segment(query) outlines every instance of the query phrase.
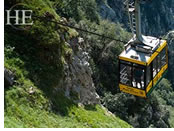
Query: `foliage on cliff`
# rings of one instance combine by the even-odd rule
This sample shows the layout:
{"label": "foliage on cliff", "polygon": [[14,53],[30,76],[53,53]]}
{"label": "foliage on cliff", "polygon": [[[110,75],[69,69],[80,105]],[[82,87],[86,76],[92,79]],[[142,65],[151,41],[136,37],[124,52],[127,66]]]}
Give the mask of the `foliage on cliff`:
{"label": "foliage on cliff", "polygon": [[47,0],[6,0],[5,5],[9,7],[17,3],[21,2],[27,4],[29,8],[33,10],[35,15],[39,17],[44,17],[44,20],[40,19],[34,19],[35,24],[29,30],[23,31],[15,30],[9,26],[5,26],[5,67],[13,72],[15,76],[15,81],[13,86],[9,87],[5,86],[5,119],[4,123],[5,127],[131,127],[130,125],[123,121],[119,118],[107,112],[105,108],[100,105],[91,105],[83,106],[76,104],[69,99],[64,96],[63,89],[56,90],[64,76],[63,69],[65,62],[66,57],[72,54],[72,49],[66,45],[65,41],[67,41],[71,38],[77,36],[78,33],[76,31],[66,27],[56,25],[47,21],[51,19],[44,13],[51,14],[53,20],[59,21],[63,19],[55,11],[56,4],[62,1],[56,1],[57,3]]}
{"label": "foliage on cliff", "polygon": [[[173,102],[174,96],[170,81],[173,82],[173,75],[168,73],[170,80],[163,79],[152,95],[148,100],[141,99],[128,94],[120,93],[117,86],[118,74],[118,67],[117,56],[123,49],[123,43],[101,37],[78,31],[62,26],[58,26],[48,20],[52,20],[67,23],[80,28],[125,41],[129,40],[131,36],[123,27],[126,19],[124,14],[120,14],[123,8],[118,3],[122,2],[122,0],[113,1],[103,1],[107,5],[107,11],[116,6],[115,11],[117,18],[114,22],[121,22],[116,24],[111,22],[112,19],[105,20],[101,18],[99,14],[100,10],[99,6],[105,9],[105,5],[101,5],[102,1],[97,1],[98,5],[94,0],[90,0],[86,1],[82,0],[19,0],[6,0],[5,3],[9,7],[20,2],[25,3],[34,11],[34,15],[44,19],[33,18],[35,23],[30,30],[24,31],[18,31],[6,26],[5,29],[5,68],[10,69],[15,75],[15,84],[11,87],[5,89],[5,127],[130,127],[130,124],[135,127],[173,127],[174,116],[173,109]],[[65,43],[76,36],[82,37],[85,40],[81,48],[90,54],[90,65],[93,73],[92,77],[97,91],[101,98],[102,104],[110,111],[116,115],[116,116],[111,115],[99,105],[93,106],[80,106],[63,96],[65,90],[63,89],[57,90],[57,88],[65,78],[64,72],[64,68],[66,61],[73,53],[72,49]],[[128,122],[129,124],[119,119],[120,118]]]}

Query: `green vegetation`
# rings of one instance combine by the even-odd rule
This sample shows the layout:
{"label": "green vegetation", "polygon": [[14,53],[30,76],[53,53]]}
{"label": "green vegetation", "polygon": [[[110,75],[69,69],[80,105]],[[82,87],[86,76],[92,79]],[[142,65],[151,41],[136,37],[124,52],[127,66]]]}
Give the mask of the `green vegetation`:
{"label": "green vegetation", "polygon": [[[75,104],[70,100],[65,97],[60,93],[55,93],[57,94],[52,93],[52,98],[54,99],[49,99],[45,91],[49,92],[51,87],[49,86],[43,91],[36,86],[34,84],[31,80],[27,78],[28,71],[23,67],[25,63],[17,57],[14,57],[15,51],[10,48],[5,48],[6,56],[5,67],[11,69],[15,69],[16,75],[16,84],[12,87],[5,89],[5,127],[44,127],[51,127],[49,128],[58,127],[97,127],[131,127],[130,125],[116,117],[106,112],[106,109],[104,109],[99,105],[93,106],[89,106],[81,107]],[[33,87],[33,93],[30,93],[30,88]],[[13,54],[13,57],[9,56]]]}
{"label": "green vegetation", "polygon": [[[130,124],[134,127],[174,127],[174,101],[173,103],[174,95],[172,87],[173,83],[173,75],[169,73],[170,81],[164,79],[161,81],[156,89],[152,94],[149,99],[144,99],[120,92],[117,87],[118,73],[118,62],[117,57],[123,49],[123,43],[100,37],[75,30],[49,22],[49,20],[62,21],[71,25],[117,39],[127,41],[131,38],[131,34],[126,31],[119,22],[116,24],[106,20],[101,19],[98,12],[98,8],[95,0],[89,0],[87,1],[81,0],[12,0],[6,0],[4,4],[10,6],[21,2],[27,4],[29,8],[33,10],[34,14],[33,13],[34,24],[29,30],[22,31],[16,30],[8,26],[5,27],[5,68],[11,70],[15,75],[15,82],[13,86],[9,87],[5,87],[5,127],[90,127],[131,127]],[[85,41],[81,48],[90,54],[89,62],[93,73],[92,76],[97,92],[100,96],[102,105],[106,107],[104,108],[100,105],[79,105],[64,96],[65,90],[64,85],[61,85],[65,77],[64,72],[64,66],[68,57],[76,53],[65,43],[75,37],[82,37]],[[105,108],[112,112],[113,114],[107,112]],[[41,19],[34,17],[34,16],[41,17]]]}
{"label": "green vegetation", "polygon": [[110,93],[105,93],[105,97],[102,100],[103,105],[109,109],[110,111],[118,116],[122,119],[126,121],[134,127],[159,127],[157,128],[164,127],[173,127],[173,124],[171,124],[173,121],[173,113],[174,107],[172,101],[173,103],[173,90],[170,83],[167,79],[162,79],[162,81],[161,81],[148,99],[144,99],[127,94],[123,93],[118,93],[114,95]]}
{"label": "green vegetation", "polygon": [[[173,72],[174,68],[173,63],[174,65],[174,45],[173,47],[174,39],[174,33],[170,33],[171,34],[167,35],[167,37],[164,37],[167,39],[169,47],[168,50],[169,48],[169,72]],[[168,79],[169,79],[171,83],[173,88],[174,88],[174,73],[168,73]]]}
{"label": "green vegetation", "polygon": [[96,0],[90,0],[86,1],[82,0],[62,0],[64,1],[56,0],[52,0],[55,1],[55,5],[54,3],[57,13],[67,18],[73,18],[78,22],[83,19],[90,20],[91,22],[95,22],[99,24],[99,17],[98,12],[97,5],[95,1]]}
{"label": "green vegetation", "polygon": [[[99,95],[103,96],[106,91],[110,91],[114,93],[118,92],[118,88],[112,85],[117,85],[118,77],[118,72],[117,74],[118,68],[118,60],[117,58],[123,49],[123,43],[101,37],[96,36],[91,34],[87,34],[83,32],[80,32],[80,36],[84,38],[86,42],[85,48],[89,53],[91,57],[90,62],[91,67],[93,71],[93,79],[95,83],[96,89]],[[127,32],[126,31],[122,26],[121,24],[116,24],[111,22],[107,20],[101,20],[99,25],[95,23],[91,23],[90,21],[86,20],[81,20],[78,24],[79,27],[84,29],[86,28],[90,31],[92,31],[98,33],[102,35],[108,36],[112,38],[118,39],[124,41],[128,41],[130,37],[131,39],[131,34]]]}
{"label": "green vegetation", "polygon": [[131,127],[130,125],[116,117],[107,113],[105,108],[104,110],[100,105],[99,107],[99,105],[91,107],[88,106],[84,107],[80,107],[74,104],[68,99],[64,97],[61,95],[59,95],[59,99],[64,102],[60,103],[60,100],[59,102],[59,107],[56,108],[60,109],[58,108],[64,109],[63,114],[67,109],[66,115],[61,115],[61,111],[57,112],[53,111],[47,107],[49,102],[48,101],[40,90],[35,89],[35,93],[31,95],[26,91],[22,88],[16,87],[10,87],[14,89],[11,89],[7,91],[6,90],[5,99],[6,103],[5,114],[5,127],[13,127],[17,128],[30,127],[41,128],[39,127],[45,128],[43,127],[52,128],[57,127],[62,128],[69,127],[73,128],[78,127],[111,127]]}
{"label": "green vegetation", "polygon": [[174,128],[174,107],[170,107],[172,106],[168,107],[170,114],[169,121],[171,128]]}
{"label": "green vegetation", "polygon": [[[66,46],[65,41],[61,36],[63,36],[67,40],[79,34],[74,30],[70,29],[66,27],[58,26],[52,23],[50,23],[41,19],[35,19],[35,24],[28,30],[24,31],[14,30],[13,28],[6,26],[5,29],[5,68],[11,70],[15,75],[15,82],[13,86],[9,87],[5,86],[5,119],[4,123],[5,127],[51,127],[49,128],[58,127],[94,127],[98,128],[105,127],[131,127],[130,125],[123,121],[119,118],[109,113],[100,105],[92,105],[80,106],[64,96],[64,89],[56,90],[55,87],[59,85],[61,80],[64,76],[63,71],[63,67],[65,63],[66,56],[72,53],[72,49]],[[46,17],[44,12],[50,12],[48,13],[54,16],[54,20],[58,21],[62,18],[54,12],[54,4],[48,0],[30,0],[32,1],[24,0],[8,0],[4,3],[10,6],[16,3],[21,2],[26,3],[28,7],[33,9],[35,15],[42,17],[45,19],[51,19]]]}

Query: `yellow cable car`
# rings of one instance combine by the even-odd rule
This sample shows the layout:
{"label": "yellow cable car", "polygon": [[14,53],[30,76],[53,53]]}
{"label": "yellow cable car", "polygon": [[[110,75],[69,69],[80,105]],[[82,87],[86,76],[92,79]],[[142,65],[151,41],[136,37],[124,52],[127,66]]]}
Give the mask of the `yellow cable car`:
{"label": "yellow cable car", "polygon": [[[139,5],[141,1],[142,0],[135,0],[135,2],[134,13],[133,11],[135,18],[135,23],[132,22],[135,27],[133,27],[135,31],[136,35],[125,45],[125,49],[119,56],[119,86],[120,90],[126,93],[127,93],[145,98],[149,96],[155,87],[156,85],[161,79],[166,72],[168,68],[168,53],[167,42],[164,40],[159,39],[154,37],[141,35],[140,7]],[[132,8],[131,11],[132,13]]]}
{"label": "yellow cable car", "polygon": [[[136,51],[136,49],[135,48],[130,46],[130,47],[122,52],[119,56],[119,87],[121,91],[145,98],[150,94],[155,86],[160,80],[166,71],[168,67],[168,55],[167,44],[165,40],[161,40],[157,49],[151,54],[150,54],[146,52]],[[153,43],[155,44],[155,39]]]}

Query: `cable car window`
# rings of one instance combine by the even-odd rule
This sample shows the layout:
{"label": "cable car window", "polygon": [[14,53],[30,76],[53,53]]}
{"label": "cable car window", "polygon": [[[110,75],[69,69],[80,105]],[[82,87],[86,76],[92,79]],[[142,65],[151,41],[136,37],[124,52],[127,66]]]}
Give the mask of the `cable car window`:
{"label": "cable car window", "polygon": [[166,66],[166,59],[167,61],[166,56],[166,48],[164,48],[161,52],[161,66],[162,68],[165,64]]}
{"label": "cable car window", "polygon": [[132,76],[131,77],[132,72],[131,74],[132,70],[132,67],[128,65],[122,64],[120,64],[120,83],[130,86],[132,86],[131,78]]}
{"label": "cable car window", "polygon": [[153,78],[157,75],[158,71],[158,57],[156,57],[153,61]]}
{"label": "cable car window", "polygon": [[161,68],[161,55],[160,53],[157,57],[157,72],[160,72]]}
{"label": "cable car window", "polygon": [[132,81],[133,87],[141,89],[144,89],[144,85],[145,87],[144,82],[144,76],[145,70],[141,68],[137,67],[133,67],[133,83]]}
{"label": "cable car window", "polygon": [[151,66],[150,65],[146,67],[146,86],[148,86],[149,82],[150,84],[151,78]]}

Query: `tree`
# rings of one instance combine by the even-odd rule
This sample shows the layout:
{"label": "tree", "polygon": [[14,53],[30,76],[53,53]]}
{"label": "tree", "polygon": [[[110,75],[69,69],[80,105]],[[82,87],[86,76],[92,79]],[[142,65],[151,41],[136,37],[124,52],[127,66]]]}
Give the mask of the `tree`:
{"label": "tree", "polygon": [[87,19],[91,21],[92,22],[100,23],[99,22],[99,16],[97,12],[97,6],[95,0],[86,0],[88,1],[80,0],[63,0],[62,3],[63,4],[57,4],[56,5],[57,1],[55,1],[56,9],[58,14],[67,18],[74,18],[78,23],[81,20]]}

